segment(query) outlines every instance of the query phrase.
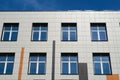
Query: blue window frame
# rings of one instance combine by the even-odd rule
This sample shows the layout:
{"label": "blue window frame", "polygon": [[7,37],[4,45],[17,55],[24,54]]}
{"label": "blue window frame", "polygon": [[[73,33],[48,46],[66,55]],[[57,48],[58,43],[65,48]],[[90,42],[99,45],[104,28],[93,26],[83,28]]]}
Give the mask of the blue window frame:
{"label": "blue window frame", "polygon": [[110,59],[109,54],[105,53],[106,54],[102,53],[101,54],[99,53],[94,53],[93,56],[94,70],[94,74],[98,75],[103,74],[101,75],[109,74],[113,73],[111,71]]}
{"label": "blue window frame", "polygon": [[76,53],[70,53],[72,54],[66,53],[62,53],[61,58],[61,73],[64,74],[78,74],[78,58]]}
{"label": "blue window frame", "polygon": [[12,74],[13,70],[14,60],[14,54],[12,53],[6,54],[8,53],[0,53],[0,74]]}
{"label": "blue window frame", "polygon": [[2,36],[2,41],[17,41],[18,29],[18,23],[4,23],[3,31]]}
{"label": "blue window frame", "polygon": [[77,39],[77,30],[76,23],[62,23],[62,41],[76,41]]}
{"label": "blue window frame", "polygon": [[107,35],[106,24],[104,23],[91,23],[91,37],[93,41],[107,41]]}
{"label": "blue window frame", "polygon": [[47,25],[49,24],[45,23],[33,23],[32,32],[32,41],[46,41],[47,39],[47,35],[48,29]]}
{"label": "blue window frame", "polygon": [[29,65],[29,74],[45,74],[46,72],[46,54],[44,53],[32,53],[30,54]]}

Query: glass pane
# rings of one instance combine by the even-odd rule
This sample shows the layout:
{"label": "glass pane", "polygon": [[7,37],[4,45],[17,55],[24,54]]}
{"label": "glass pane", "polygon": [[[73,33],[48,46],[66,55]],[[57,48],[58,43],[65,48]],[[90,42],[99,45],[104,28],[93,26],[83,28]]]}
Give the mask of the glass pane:
{"label": "glass pane", "polygon": [[12,32],[11,40],[17,40],[17,36],[18,32]]}
{"label": "glass pane", "polygon": [[71,56],[70,59],[70,61],[77,61],[77,56]]}
{"label": "glass pane", "polygon": [[101,68],[99,63],[94,63],[94,70],[95,74],[101,74]]}
{"label": "glass pane", "polygon": [[98,36],[97,32],[92,32],[92,40],[98,40]]}
{"label": "glass pane", "polygon": [[30,74],[36,74],[36,70],[37,64],[35,63],[31,63],[30,70]]}
{"label": "glass pane", "polygon": [[97,27],[91,27],[91,30],[97,30]]}
{"label": "glass pane", "polygon": [[69,61],[69,57],[67,56],[62,56],[62,61]]}
{"label": "glass pane", "polygon": [[70,32],[70,40],[76,40],[76,32]]}
{"label": "glass pane", "polygon": [[8,56],[7,62],[8,61],[14,61],[14,56]]}
{"label": "glass pane", "polygon": [[41,30],[46,30],[46,32],[48,28],[46,27],[41,27]]}
{"label": "glass pane", "polygon": [[93,59],[93,61],[100,61],[100,56],[94,56]]}
{"label": "glass pane", "polygon": [[68,32],[63,32],[62,36],[62,40],[68,40]]}
{"label": "glass pane", "polygon": [[68,27],[62,27],[62,30],[68,30]]}
{"label": "glass pane", "polygon": [[18,27],[12,27],[12,30],[18,30]]}
{"label": "glass pane", "polygon": [[0,74],[3,74],[4,73],[4,69],[5,63],[0,63]]}
{"label": "glass pane", "polygon": [[111,66],[107,63],[103,63],[103,70],[104,74],[111,74],[110,67]]}
{"label": "glass pane", "polygon": [[71,63],[71,74],[77,74],[78,73],[77,64],[75,63]]}
{"label": "glass pane", "polygon": [[46,57],[44,56],[39,56],[39,61],[46,61]]}
{"label": "glass pane", "polygon": [[4,32],[3,39],[4,40],[9,40],[9,38],[10,32]]}
{"label": "glass pane", "polygon": [[39,69],[38,73],[41,74],[45,74],[45,63],[40,63],[39,65]]}
{"label": "glass pane", "polygon": [[6,61],[6,56],[0,56],[0,61]]}
{"label": "glass pane", "polygon": [[41,40],[47,40],[47,32],[41,32]]}
{"label": "glass pane", "polygon": [[102,61],[109,61],[109,56],[102,56]]}
{"label": "glass pane", "polygon": [[70,27],[70,30],[76,30],[77,27]]}
{"label": "glass pane", "polygon": [[30,56],[30,61],[37,61],[37,56]]}
{"label": "glass pane", "polygon": [[106,33],[104,32],[100,32],[100,40],[106,40]]}
{"label": "glass pane", "polygon": [[33,32],[33,40],[39,40],[39,32]]}
{"label": "glass pane", "polygon": [[103,26],[99,27],[99,30],[105,30],[105,27],[104,26],[102,27]]}
{"label": "glass pane", "polygon": [[4,30],[11,30],[11,27],[9,25],[8,27],[4,27]]}
{"label": "glass pane", "polygon": [[40,27],[33,27],[33,30],[39,30]]}
{"label": "glass pane", "polygon": [[7,66],[6,70],[6,74],[12,74],[13,70],[13,63],[8,63]]}
{"label": "glass pane", "polygon": [[68,63],[62,63],[62,74],[68,74]]}

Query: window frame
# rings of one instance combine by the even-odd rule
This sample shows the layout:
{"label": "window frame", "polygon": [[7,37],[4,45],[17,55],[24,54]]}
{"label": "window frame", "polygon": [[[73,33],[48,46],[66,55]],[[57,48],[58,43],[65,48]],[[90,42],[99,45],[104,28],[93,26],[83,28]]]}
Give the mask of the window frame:
{"label": "window frame", "polygon": [[[6,42],[11,41],[17,41],[18,37],[19,29],[19,23],[4,23],[3,26],[1,38],[1,41],[8,41]],[[4,37],[5,32],[9,32],[9,36],[8,37],[9,39],[8,40],[4,40],[5,35]],[[12,35],[15,31],[16,33],[17,31],[16,40],[12,40]],[[5,27],[10,27],[10,30],[5,30]],[[17,27],[17,30],[12,30],[13,27]],[[10,26],[7,26],[8,25]]]}
{"label": "window frame", "polygon": [[[79,73],[78,69],[79,67],[78,66],[78,53],[61,53],[61,63],[60,61],[61,65],[61,69],[60,72],[61,70],[61,75],[78,75],[78,71]],[[62,67],[63,63],[68,63],[68,73],[63,73],[62,71]],[[72,73],[71,70],[71,65],[72,63],[76,63],[76,70],[77,72],[76,73]],[[62,56],[66,56],[70,58],[67,58],[70,60],[66,61],[62,61]],[[77,60],[77,61],[70,61],[71,56],[76,56]]]}
{"label": "window frame", "polygon": [[[77,23],[61,23],[61,41],[69,41],[71,42],[74,41],[72,42],[77,41],[78,36],[77,36]],[[67,32],[68,36],[67,35],[68,39],[66,40],[63,39],[63,32]],[[74,32],[75,34],[75,40],[71,40],[70,38],[71,36],[71,32]],[[76,30],[70,30],[70,27],[75,27],[76,29]],[[62,30],[63,27],[67,27],[69,29],[67,30]]]}
{"label": "window frame", "polygon": [[[0,53],[0,56],[5,56],[5,61],[0,61],[0,63],[4,63],[5,64],[4,67],[3,73],[0,73],[0,75],[12,75],[14,70],[14,65],[15,57],[15,53],[11,52],[8,53],[7,51],[7,53],[3,52],[4,53]],[[6,73],[7,71],[7,66],[9,63],[13,63],[12,72],[10,73]],[[8,57],[10,56],[13,56],[14,57],[13,61],[8,61]]]}
{"label": "window frame", "polygon": [[[106,23],[90,23],[90,28],[91,36],[91,41],[108,41],[108,37],[107,30]],[[106,39],[105,40],[101,40],[100,37],[100,35],[101,37],[100,32],[105,32],[105,37]],[[97,33],[97,40],[93,40],[92,36],[93,38],[92,33],[95,32]],[[104,30],[99,30],[100,27],[104,27],[106,29]],[[92,27],[96,27],[97,29],[98,30],[93,30],[91,29]]]}
{"label": "window frame", "polygon": [[[32,24],[31,37],[31,41],[37,41],[35,42],[43,41],[47,41],[48,39],[48,27],[48,23],[34,23]],[[42,32],[46,32],[46,40],[41,40],[41,34]],[[34,32],[38,32],[39,34],[38,35],[38,39],[36,40],[33,39],[34,35],[33,37]],[[38,27],[40,29],[38,30],[33,30],[34,27]],[[46,27],[47,29],[47,30],[41,30],[42,27]],[[44,25],[46,26],[43,26]]]}
{"label": "window frame", "polygon": [[[46,73],[47,61],[47,54],[45,53],[39,53],[33,52],[35,53],[30,53],[29,57],[28,68],[28,74],[31,75],[45,75]],[[39,73],[39,64],[41,63],[45,63],[45,68],[43,69],[45,69],[44,73]],[[36,69],[35,73],[30,73],[31,65],[31,63],[36,63]],[[37,56],[37,61],[33,61],[31,62],[30,60],[31,56],[35,56],[33,55]],[[43,62],[39,61],[39,59],[40,55],[41,56],[45,56],[45,61],[41,61]]]}
{"label": "window frame", "polygon": [[[111,64],[110,55],[109,53],[93,53],[93,65],[94,75],[112,75],[112,68]],[[104,71],[103,65],[104,63],[108,63],[109,65],[109,71],[110,73],[109,74],[105,74]],[[101,73],[100,74],[96,74],[95,71],[95,66],[94,68],[95,63],[99,63],[100,65],[100,71]],[[94,61],[94,56],[99,56],[100,57],[100,61]],[[102,61],[103,56],[107,56],[109,59],[109,61]]]}

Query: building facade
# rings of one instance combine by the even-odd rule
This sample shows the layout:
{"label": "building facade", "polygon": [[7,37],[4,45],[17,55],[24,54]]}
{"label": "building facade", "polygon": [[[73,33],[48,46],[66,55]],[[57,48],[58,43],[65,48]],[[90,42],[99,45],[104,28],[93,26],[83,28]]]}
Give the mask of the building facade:
{"label": "building facade", "polygon": [[120,41],[120,11],[1,11],[0,14],[0,70],[0,80],[120,80]]}

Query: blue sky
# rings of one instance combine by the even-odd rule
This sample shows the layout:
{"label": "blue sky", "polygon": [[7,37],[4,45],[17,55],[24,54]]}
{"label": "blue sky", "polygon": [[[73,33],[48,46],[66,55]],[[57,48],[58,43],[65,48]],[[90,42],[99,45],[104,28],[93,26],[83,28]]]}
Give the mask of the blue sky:
{"label": "blue sky", "polygon": [[0,0],[0,10],[120,10],[120,0]]}

